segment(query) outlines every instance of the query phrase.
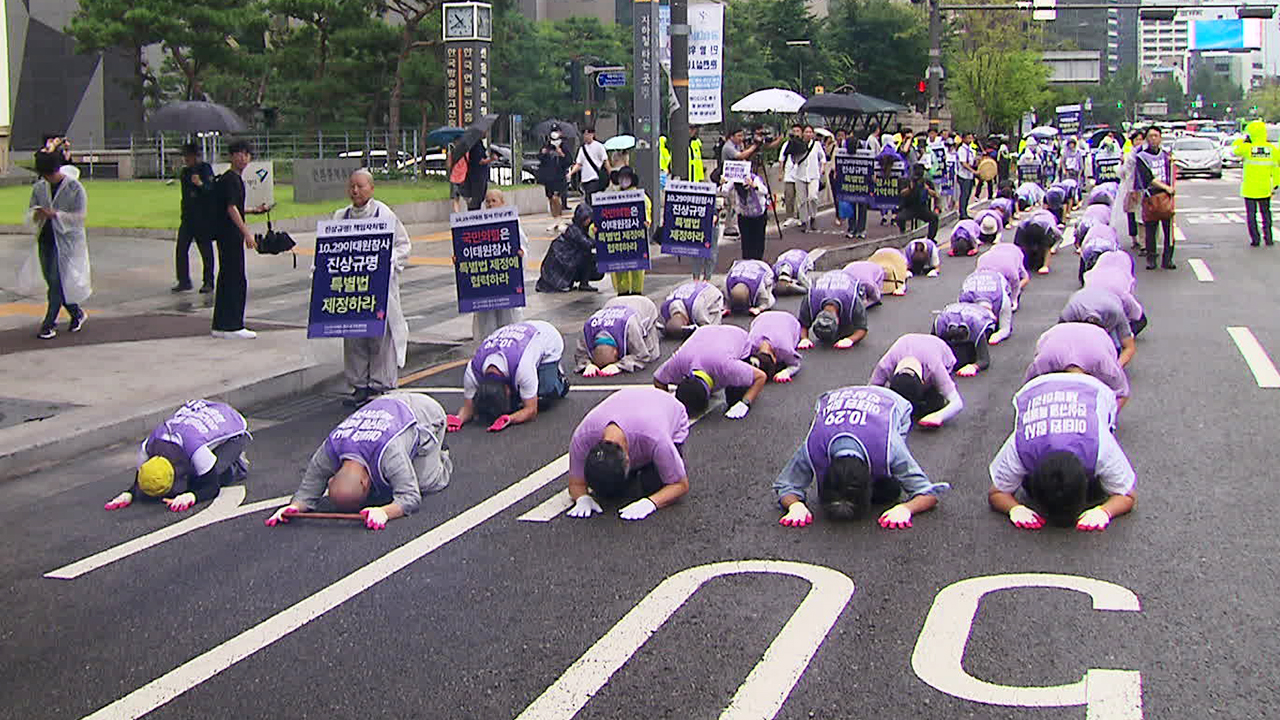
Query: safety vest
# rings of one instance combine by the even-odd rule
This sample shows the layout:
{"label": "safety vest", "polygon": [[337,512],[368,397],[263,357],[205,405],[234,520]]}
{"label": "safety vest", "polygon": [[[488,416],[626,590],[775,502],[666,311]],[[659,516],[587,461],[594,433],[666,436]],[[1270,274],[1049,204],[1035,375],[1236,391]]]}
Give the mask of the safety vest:
{"label": "safety vest", "polygon": [[[702,160],[702,141],[697,138],[692,138],[690,142],[689,161],[690,165],[689,174],[689,180],[695,182],[701,182],[705,180],[705,170]],[[669,173],[672,160],[672,155],[668,147],[666,136],[660,136],[659,142],[660,158],[660,168],[664,173]]]}

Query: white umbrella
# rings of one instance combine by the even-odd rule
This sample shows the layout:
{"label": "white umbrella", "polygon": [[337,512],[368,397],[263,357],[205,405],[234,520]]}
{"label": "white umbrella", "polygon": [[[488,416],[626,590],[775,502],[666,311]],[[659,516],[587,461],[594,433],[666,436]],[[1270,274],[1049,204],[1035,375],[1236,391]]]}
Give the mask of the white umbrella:
{"label": "white umbrella", "polygon": [[1058,129],[1050,126],[1043,126],[1032,129],[1028,135],[1035,137],[1056,137],[1059,133]]}
{"label": "white umbrella", "polygon": [[611,138],[605,142],[605,149],[609,151],[624,151],[636,147],[636,139],[630,135],[619,135]]}
{"label": "white umbrella", "polygon": [[753,92],[733,104],[730,109],[734,112],[747,113],[780,113],[789,114],[798,112],[806,100],[803,96],[790,90],[779,88],[770,88]]}
{"label": "white umbrella", "polygon": [[814,127],[815,134],[830,138],[834,137],[830,130],[824,128],[820,128]]}

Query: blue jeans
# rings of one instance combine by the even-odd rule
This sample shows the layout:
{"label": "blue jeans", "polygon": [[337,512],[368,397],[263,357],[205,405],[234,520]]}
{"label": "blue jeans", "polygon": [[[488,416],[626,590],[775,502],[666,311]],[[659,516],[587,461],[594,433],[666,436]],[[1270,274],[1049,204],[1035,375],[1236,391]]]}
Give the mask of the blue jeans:
{"label": "blue jeans", "polygon": [[41,327],[42,330],[51,329],[56,325],[57,318],[62,306],[66,308],[73,321],[83,313],[77,304],[66,303],[61,281],[56,242],[52,237],[52,233],[48,233],[48,239],[42,234],[38,242],[39,259],[44,278],[48,287],[47,296],[48,308]]}
{"label": "blue jeans", "polygon": [[567,394],[569,390],[567,379],[560,367],[559,361],[541,363],[537,368],[538,382],[538,391],[539,411],[548,409]]}

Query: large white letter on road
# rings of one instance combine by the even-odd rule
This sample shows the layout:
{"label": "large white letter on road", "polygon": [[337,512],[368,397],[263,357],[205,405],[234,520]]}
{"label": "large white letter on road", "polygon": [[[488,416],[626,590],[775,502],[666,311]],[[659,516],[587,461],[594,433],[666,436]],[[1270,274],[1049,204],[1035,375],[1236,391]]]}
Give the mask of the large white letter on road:
{"label": "large white letter on road", "polygon": [[1141,720],[1141,679],[1138,671],[1090,668],[1080,681],[1066,685],[1039,687],[1018,687],[989,683],[969,675],[962,667],[964,652],[981,599],[988,593],[1009,589],[1033,587],[1058,588],[1090,595],[1095,610],[1138,612],[1140,602],[1133,592],[1116,584],[1079,576],[1028,573],[990,576],[967,579],[948,586],[938,593],[920,634],[912,656],[912,667],[920,679],[944,693],[975,702],[1003,706],[1042,707],[1087,706],[1086,720]]}

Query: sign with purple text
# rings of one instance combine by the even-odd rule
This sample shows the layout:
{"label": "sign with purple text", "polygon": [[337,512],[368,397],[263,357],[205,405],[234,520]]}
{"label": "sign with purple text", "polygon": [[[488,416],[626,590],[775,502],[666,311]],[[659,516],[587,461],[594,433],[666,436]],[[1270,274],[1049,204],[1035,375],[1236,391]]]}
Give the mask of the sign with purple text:
{"label": "sign with purple text", "polygon": [[518,211],[513,207],[501,207],[454,214],[450,215],[459,311],[464,313],[526,306]]}
{"label": "sign with purple text", "polygon": [[360,337],[379,337],[385,334],[389,285],[391,274],[391,255],[395,220],[375,218],[358,220],[335,220],[318,222],[307,334],[307,338]]}

